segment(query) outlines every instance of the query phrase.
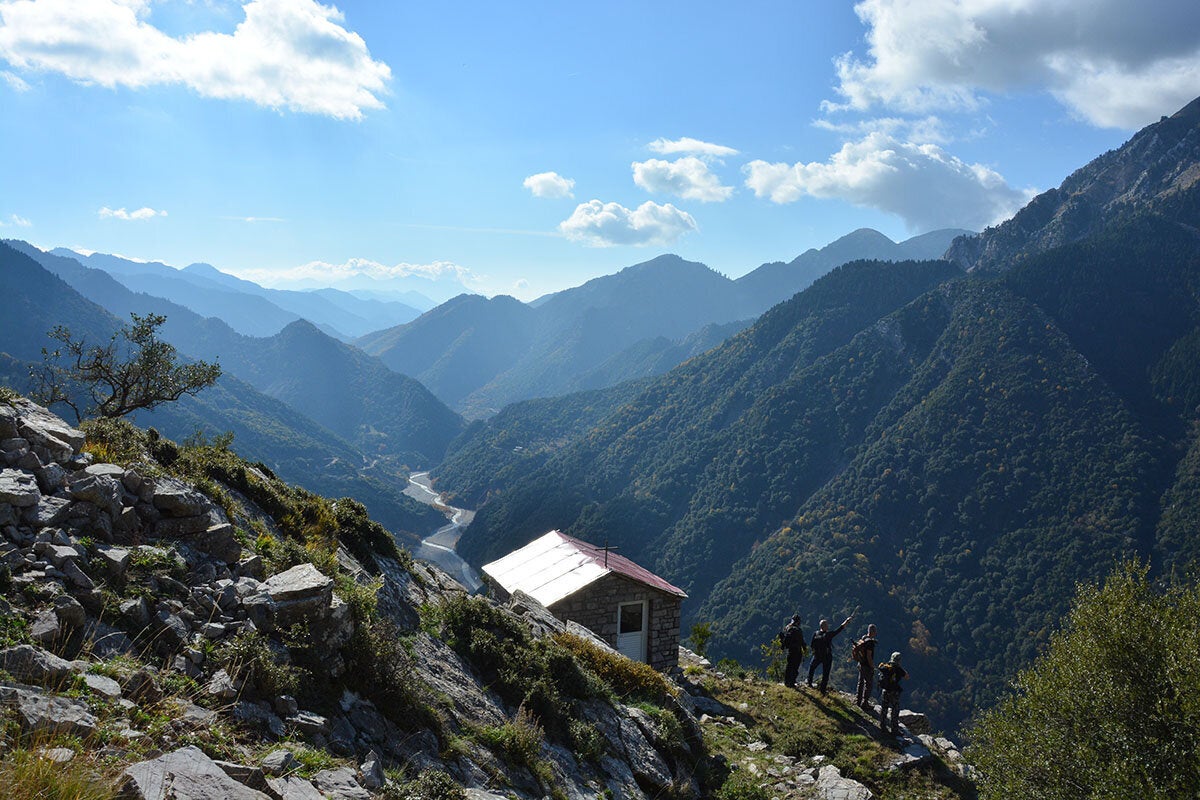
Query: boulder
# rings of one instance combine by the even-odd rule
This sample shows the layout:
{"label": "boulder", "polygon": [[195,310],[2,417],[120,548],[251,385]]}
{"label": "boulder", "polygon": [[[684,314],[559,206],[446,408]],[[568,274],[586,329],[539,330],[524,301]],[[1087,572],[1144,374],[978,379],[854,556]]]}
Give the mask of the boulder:
{"label": "boulder", "polygon": [[326,603],[332,591],[333,580],[323,575],[312,563],[303,563],[277,574],[266,580],[265,588],[272,599],[279,603],[306,600],[323,597]]}
{"label": "boulder", "polygon": [[84,681],[87,686],[93,693],[101,695],[110,699],[118,699],[122,696],[122,692],[120,684],[112,678],[94,673],[88,672],[83,677]]}
{"label": "boulder", "polygon": [[851,779],[843,777],[837,767],[832,765],[826,765],[820,768],[814,788],[813,796],[819,800],[873,800],[874,795],[867,787],[860,783]]}
{"label": "boulder", "polygon": [[51,645],[60,635],[60,624],[58,616],[53,609],[45,609],[35,616],[29,629],[29,635],[31,639],[41,645]]}
{"label": "boulder", "polygon": [[202,553],[206,553],[218,559],[227,565],[237,564],[242,555],[242,547],[235,535],[235,528],[226,521],[215,525],[206,525],[206,529],[193,533],[187,537],[187,543]]}
{"label": "boulder", "polygon": [[14,711],[23,733],[35,735],[66,735],[77,736],[85,740],[96,733],[97,722],[85,702],[69,698],[49,695],[33,689],[9,686],[0,686],[0,703]]}
{"label": "boulder", "polygon": [[71,629],[83,627],[87,619],[87,614],[82,604],[77,600],[69,595],[64,594],[57,596],[54,600],[54,610],[60,623],[65,627]]}
{"label": "boulder", "polygon": [[269,753],[262,761],[261,767],[266,774],[274,776],[281,776],[298,768],[301,764],[290,751],[280,748]]}
{"label": "boulder", "polygon": [[51,653],[31,645],[19,645],[0,650],[0,668],[8,672],[16,680],[23,683],[46,686],[59,686],[73,671],[74,664]]}
{"label": "boulder", "polygon": [[33,450],[43,457],[43,461],[70,461],[86,441],[83,432],[70,426],[63,420],[45,408],[25,398],[18,398],[8,403],[0,403],[0,437],[19,437],[25,439]]}
{"label": "boulder", "polygon": [[69,495],[74,499],[89,502],[108,513],[112,517],[118,516],[122,509],[123,487],[119,480],[109,475],[86,474],[81,478],[70,482],[67,490]]}
{"label": "boulder", "polygon": [[160,476],[153,479],[151,501],[152,505],[166,516],[175,517],[189,517],[204,516],[216,506],[205,495],[183,481],[170,476]]}
{"label": "boulder", "polygon": [[132,800],[253,800],[271,800],[268,794],[251,788],[233,779],[197,747],[188,746],[151,760],[136,763],[127,768],[122,775],[118,796]]}
{"label": "boulder", "polygon": [[37,505],[42,496],[34,475],[20,470],[7,468],[0,471],[0,503],[7,504],[20,508],[29,508]]}
{"label": "boulder", "polygon": [[327,800],[326,795],[316,789],[311,782],[296,776],[273,778],[268,781],[271,788],[281,800]]}
{"label": "boulder", "polygon": [[347,767],[336,769],[320,771],[313,776],[313,783],[317,788],[321,792],[331,800],[371,800],[369,793],[356,782],[354,769]]}
{"label": "boulder", "polygon": [[918,734],[928,734],[932,730],[927,716],[924,714],[905,709],[901,709],[898,716],[898,722],[906,727],[911,733]]}
{"label": "boulder", "polygon": [[371,749],[360,766],[359,770],[362,776],[362,786],[369,790],[379,789],[385,784],[386,778],[380,757],[375,751]]}
{"label": "boulder", "polygon": [[69,498],[54,496],[42,496],[35,505],[26,508],[22,516],[23,521],[36,528],[44,528],[61,524],[69,518],[72,502]]}

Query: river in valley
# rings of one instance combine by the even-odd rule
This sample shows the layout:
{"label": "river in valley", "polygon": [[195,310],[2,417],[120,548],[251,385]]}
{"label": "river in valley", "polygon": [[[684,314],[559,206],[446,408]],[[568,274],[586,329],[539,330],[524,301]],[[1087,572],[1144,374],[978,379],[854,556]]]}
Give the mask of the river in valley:
{"label": "river in valley", "polygon": [[449,521],[422,540],[420,545],[413,554],[415,558],[437,565],[473,592],[481,588],[482,583],[477,572],[456,553],[455,549],[464,528],[468,527],[474,516],[474,511],[452,507],[443,502],[441,495],[431,488],[431,481],[428,472],[418,472],[411,475],[404,493],[420,502],[430,505],[445,513]]}

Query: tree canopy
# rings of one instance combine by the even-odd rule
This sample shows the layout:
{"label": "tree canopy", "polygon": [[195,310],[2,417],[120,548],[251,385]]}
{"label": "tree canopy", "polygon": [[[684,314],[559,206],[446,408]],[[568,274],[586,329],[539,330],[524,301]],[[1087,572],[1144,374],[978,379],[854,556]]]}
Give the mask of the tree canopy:
{"label": "tree canopy", "polygon": [[1016,680],[1014,693],[978,719],[971,732],[974,742],[967,755],[983,773],[982,798],[1057,800],[1115,800],[1134,797],[1145,799],[1195,797],[1200,790],[1200,657],[1200,586],[1193,582],[1157,588],[1148,579],[1148,567],[1127,561],[1102,584],[1081,585],[1064,629],[1052,636],[1048,650]]}
{"label": "tree canopy", "polygon": [[[90,415],[116,419],[139,409],[150,409],[162,403],[177,400],[185,394],[193,395],[216,382],[222,373],[219,364],[202,361],[182,363],[174,346],[157,338],[157,330],[165,321],[165,316],[151,313],[144,316],[131,312],[132,325],[122,327],[103,345],[89,345],[84,337],[76,339],[66,326],[58,325],[47,334],[62,345],[53,351],[43,347],[43,363],[30,369],[37,399],[47,405],[58,403],[70,406],[78,420]],[[81,408],[89,399],[91,405]]]}

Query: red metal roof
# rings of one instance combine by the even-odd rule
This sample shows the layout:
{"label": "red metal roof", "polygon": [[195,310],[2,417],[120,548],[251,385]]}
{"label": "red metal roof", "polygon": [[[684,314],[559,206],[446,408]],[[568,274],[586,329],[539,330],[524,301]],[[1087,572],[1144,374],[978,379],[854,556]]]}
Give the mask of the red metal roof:
{"label": "red metal roof", "polygon": [[573,545],[596,565],[666,593],[686,598],[686,593],[659,576],[644,568],[629,559],[610,550],[606,553],[604,548],[558,532],[559,536],[565,541]]}

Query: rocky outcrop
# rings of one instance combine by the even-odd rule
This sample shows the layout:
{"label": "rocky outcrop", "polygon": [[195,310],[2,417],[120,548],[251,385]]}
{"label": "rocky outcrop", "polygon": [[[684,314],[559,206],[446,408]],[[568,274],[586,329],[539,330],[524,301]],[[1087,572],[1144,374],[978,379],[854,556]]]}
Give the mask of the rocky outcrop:
{"label": "rocky outcrop", "polygon": [[945,257],[967,269],[1004,269],[1023,257],[1083,239],[1096,232],[1116,208],[1138,209],[1151,208],[1193,188],[1200,179],[1200,98],[1171,116],[1142,129],[1120,148],[1106,153],[1069,176],[1060,187],[1043,192],[1010,219],[975,236],[957,237]]}

